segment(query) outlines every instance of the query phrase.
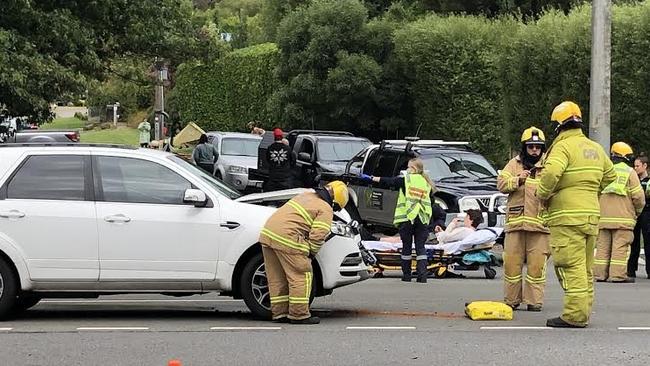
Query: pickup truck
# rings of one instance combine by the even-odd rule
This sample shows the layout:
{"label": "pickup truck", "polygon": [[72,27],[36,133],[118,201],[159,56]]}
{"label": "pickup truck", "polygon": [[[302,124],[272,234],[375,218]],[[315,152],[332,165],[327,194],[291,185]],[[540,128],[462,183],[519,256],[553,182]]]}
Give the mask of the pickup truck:
{"label": "pickup truck", "polygon": [[[303,187],[314,187],[318,185],[322,177],[338,176],[344,173],[348,161],[360,151],[372,144],[368,139],[354,136],[351,132],[333,131],[301,130],[292,130],[286,136],[292,151],[292,159],[295,163],[293,169],[293,178],[296,185]],[[263,137],[258,149],[257,169],[249,169],[249,180],[256,181],[266,181],[268,177],[268,164],[265,158],[267,148],[274,142],[272,133],[268,132]]]}
{"label": "pickup truck", "polygon": [[78,130],[21,130],[17,132],[11,131],[0,126],[0,143],[62,143],[79,142],[80,136]]}

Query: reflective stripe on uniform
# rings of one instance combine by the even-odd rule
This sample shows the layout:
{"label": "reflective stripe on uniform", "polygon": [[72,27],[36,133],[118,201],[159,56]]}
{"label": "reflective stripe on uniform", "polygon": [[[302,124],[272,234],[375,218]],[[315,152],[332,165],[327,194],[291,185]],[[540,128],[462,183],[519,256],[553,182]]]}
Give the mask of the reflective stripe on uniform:
{"label": "reflective stripe on uniform", "polygon": [[302,216],[305,221],[310,225],[312,225],[314,221],[308,213],[301,205],[296,202],[292,200],[291,200],[287,202],[287,204],[296,210],[300,216]]}
{"label": "reflective stripe on uniform", "polygon": [[270,302],[273,306],[273,304],[277,304],[287,302],[289,301],[289,297],[288,295],[284,295],[282,296],[271,296],[270,298]]}
{"label": "reflective stripe on uniform", "polygon": [[546,214],[543,218],[547,220],[565,216],[576,216],[591,215],[600,216],[600,210],[592,210],[587,209],[583,210],[558,210],[551,213]]}
{"label": "reflective stripe on uniform", "polygon": [[603,265],[609,265],[610,261],[606,259],[594,259],[594,264]]}
{"label": "reflective stripe on uniform", "polygon": [[309,245],[301,244],[293,241],[287,238],[285,238],[273,232],[266,228],[262,228],[261,234],[288,247],[309,253]]}
{"label": "reflective stripe on uniform", "polygon": [[314,220],[312,224],[311,223],[312,228],[318,228],[323,229],[329,231],[331,230],[331,226],[324,222],[320,221]]}
{"label": "reflective stripe on uniform", "polygon": [[534,224],[543,225],[543,220],[539,217],[522,216],[524,215],[513,218],[509,218],[506,220],[506,224],[510,224],[529,223]]}
{"label": "reflective stripe on uniform", "polygon": [[627,183],[629,179],[632,169],[626,164],[621,162],[614,165],[616,176],[616,180],[609,184],[602,192],[604,194],[614,194],[626,197],[628,193],[627,188]]}
{"label": "reflective stripe on uniform", "polygon": [[600,173],[604,172],[602,167],[577,167],[575,168],[568,168],[563,172],[566,174],[571,174],[589,172],[593,172]]}
{"label": "reflective stripe on uniform", "polygon": [[634,219],[619,217],[601,217],[600,220],[601,223],[625,224],[633,226],[637,225],[636,224],[636,220]]}
{"label": "reflective stripe on uniform", "polygon": [[522,280],[522,276],[521,274],[516,276],[508,276],[504,274],[504,280],[509,283],[518,283]]}

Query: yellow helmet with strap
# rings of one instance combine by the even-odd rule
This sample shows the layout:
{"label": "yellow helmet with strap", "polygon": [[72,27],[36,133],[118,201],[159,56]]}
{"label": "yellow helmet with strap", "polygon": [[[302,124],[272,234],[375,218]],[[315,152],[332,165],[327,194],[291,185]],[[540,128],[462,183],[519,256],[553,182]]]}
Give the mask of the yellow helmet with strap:
{"label": "yellow helmet with strap", "polygon": [[525,144],[538,144],[542,145],[545,144],[545,136],[542,130],[533,126],[525,130],[524,130],[521,136],[521,142]]}
{"label": "yellow helmet with strap", "polygon": [[569,101],[565,101],[555,107],[552,113],[551,118],[551,122],[557,122],[561,126],[570,121],[582,122],[582,116],[581,111],[579,107],[576,103]]}
{"label": "yellow helmet with strap", "polygon": [[633,150],[630,145],[624,142],[618,142],[614,143],[611,147],[611,151],[610,151],[612,155],[617,155],[623,157],[627,157],[633,155]]}
{"label": "yellow helmet with strap", "polygon": [[332,192],[332,197],[334,202],[338,204],[342,209],[348,204],[349,196],[348,189],[345,183],[341,181],[332,181],[325,186]]}

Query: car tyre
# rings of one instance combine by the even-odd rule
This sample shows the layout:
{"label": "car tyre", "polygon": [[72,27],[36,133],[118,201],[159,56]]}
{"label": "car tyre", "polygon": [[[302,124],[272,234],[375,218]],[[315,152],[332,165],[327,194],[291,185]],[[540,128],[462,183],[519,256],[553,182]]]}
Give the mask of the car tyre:
{"label": "car tyre", "polygon": [[15,272],[8,262],[2,258],[0,258],[0,320],[4,320],[10,317],[16,305],[18,289],[18,278]]}
{"label": "car tyre", "polygon": [[[270,302],[270,297],[264,265],[263,253],[258,253],[252,257],[244,267],[240,280],[240,293],[245,303],[255,318],[264,319],[271,319]],[[310,299],[310,305],[313,302],[317,288],[317,283],[318,279],[314,280],[312,285],[312,289]]]}

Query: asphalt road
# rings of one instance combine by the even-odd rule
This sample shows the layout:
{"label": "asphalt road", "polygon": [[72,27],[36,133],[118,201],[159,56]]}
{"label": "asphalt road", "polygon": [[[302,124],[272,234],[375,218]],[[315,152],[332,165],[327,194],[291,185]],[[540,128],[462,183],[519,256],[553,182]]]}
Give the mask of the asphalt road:
{"label": "asphalt road", "polygon": [[336,290],[332,296],[317,299],[313,307],[323,322],[315,327],[271,323],[252,319],[242,302],[211,295],[196,296],[189,298],[169,298],[157,295],[108,296],[95,300],[56,299],[44,301],[17,319],[0,323],[0,365],[166,365],[170,359],[180,359],[184,365],[377,365],[395,364],[414,365],[446,364],[451,365],[644,365],[650,362],[646,339],[650,336],[650,280],[639,278],[636,284],[598,283],[592,324],[586,329],[562,330],[543,327],[546,318],[557,316],[561,310],[562,292],[550,271],[545,308],[540,314],[517,310],[514,321],[473,322],[463,316],[463,304],[473,300],[500,300],[502,288],[501,274],[494,280],[483,279],[482,272],[466,272],[470,278],[431,280],[427,284],[403,283],[396,277],[369,280],[363,283]]}

